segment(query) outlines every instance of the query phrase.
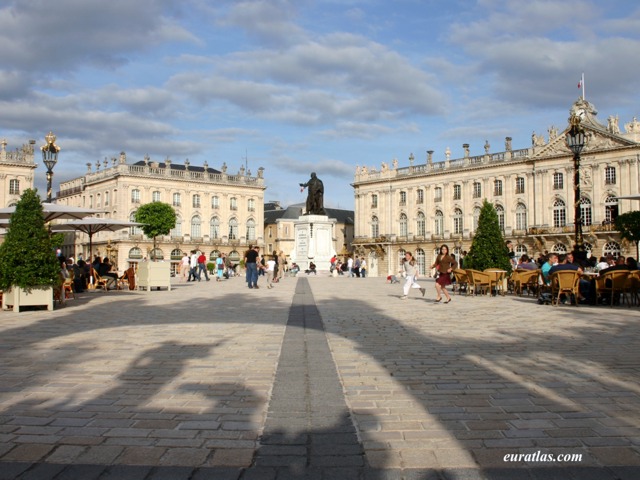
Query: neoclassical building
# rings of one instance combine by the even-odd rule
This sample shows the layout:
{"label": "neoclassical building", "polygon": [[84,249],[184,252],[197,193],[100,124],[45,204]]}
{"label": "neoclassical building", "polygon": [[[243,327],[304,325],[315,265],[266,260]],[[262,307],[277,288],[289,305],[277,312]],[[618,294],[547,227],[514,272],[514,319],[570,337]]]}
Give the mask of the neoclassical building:
{"label": "neoclassical building", "polygon": [[225,253],[235,262],[239,261],[249,244],[263,244],[264,169],[260,168],[255,177],[242,166],[236,174],[228,174],[226,163],[218,170],[209,167],[206,162],[201,166],[192,166],[187,159],[182,165],[167,159],[163,162],[154,162],[149,158],[129,164],[124,151],[119,157],[97,162],[94,170],[91,163],[87,163],[87,171],[83,176],[61,183],[56,198],[56,203],[97,209],[102,212],[99,216],[122,220],[134,220],[136,210],[143,204],[159,201],[173,205],[177,215],[177,224],[170,234],[158,239],[157,251],[153,251],[153,240],[146,237],[138,227],[116,232],[101,232],[93,236],[93,252],[88,252],[88,236],[79,232],[64,251],[67,256],[82,253],[86,259],[91,255],[109,256],[117,264],[120,271],[145,258],[171,261],[174,272],[183,254],[195,250],[201,250],[213,261],[221,251]]}
{"label": "neoclassical building", "polygon": [[7,144],[6,140],[1,140],[0,145],[0,207],[6,207],[15,205],[19,200],[21,195],[26,189],[33,188],[34,184],[34,171],[37,167],[34,158],[34,150],[35,140],[30,140],[28,144],[24,144],[21,148],[11,151],[6,150]]}
{"label": "neoclassical building", "polygon": [[[399,260],[407,250],[416,254],[422,272],[426,273],[440,245],[445,243],[457,254],[470,248],[484,198],[495,206],[505,238],[512,241],[518,255],[536,256],[545,251],[563,252],[573,249],[574,215],[573,155],[565,143],[565,133],[569,128],[568,123],[565,129],[549,128],[547,136],[533,134],[531,147],[513,150],[510,137],[506,137],[504,151],[493,153],[487,141],[482,155],[471,156],[469,144],[463,144],[463,158],[452,158],[448,148],[442,161],[434,161],[432,150],[427,152],[426,162],[418,163],[410,156],[408,166],[400,167],[396,160],[379,168],[357,167],[353,184],[355,199],[355,237],[353,242],[356,253],[369,256],[370,274],[386,275],[398,270]],[[581,197],[580,204],[585,244],[590,255],[616,254],[635,255],[635,247],[622,240],[611,224],[618,214],[638,209],[637,201],[616,199],[621,196],[640,192],[640,123],[635,118],[620,129],[617,117],[609,116],[606,125],[599,122],[593,104],[578,98],[568,113],[580,115],[588,140],[581,156],[580,179]]]}

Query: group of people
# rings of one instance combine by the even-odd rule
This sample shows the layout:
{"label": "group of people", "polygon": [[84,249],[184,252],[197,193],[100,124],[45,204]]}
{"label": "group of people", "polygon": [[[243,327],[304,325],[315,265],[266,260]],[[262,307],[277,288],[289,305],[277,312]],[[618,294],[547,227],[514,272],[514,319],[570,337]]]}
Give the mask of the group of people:
{"label": "group of people", "polygon": [[330,261],[330,273],[332,274],[336,269],[339,275],[345,275],[352,277],[365,278],[367,273],[367,264],[364,257],[353,256],[347,257],[342,261],[334,254]]}
{"label": "group of people", "polygon": [[[447,286],[452,284],[452,272],[457,268],[458,264],[454,256],[449,253],[449,249],[447,245],[442,245],[434,262],[430,267],[436,271],[436,281],[435,283],[436,295],[435,303],[442,302],[443,296],[447,299],[442,303],[450,303],[452,299],[447,290]],[[405,278],[405,282],[403,288],[403,294],[400,298],[403,300],[407,299],[411,289],[418,289],[424,297],[426,289],[417,282],[419,274],[418,266],[416,260],[411,252],[405,252],[405,256],[402,261],[400,270],[401,276]],[[395,283],[392,278],[390,283]]]}
{"label": "group of people", "polygon": [[118,274],[114,266],[108,257],[101,257],[95,254],[94,259],[91,263],[87,262],[79,254],[77,262],[73,257],[66,258],[62,253],[57,253],[57,259],[60,264],[60,289],[67,280],[71,280],[72,289],[74,293],[82,293],[89,287],[92,281],[95,282],[98,277],[106,282],[106,289],[115,290],[121,277]]}
{"label": "group of people", "polygon": [[[184,253],[180,265],[179,275],[182,280],[188,282],[202,281],[203,277],[206,281],[210,281],[209,272],[207,265],[207,257],[202,251],[192,250],[190,254]],[[223,253],[219,253],[214,263],[215,267],[214,277],[218,282],[235,275],[235,266],[227,256]]]}
{"label": "group of people", "polygon": [[274,251],[268,259],[260,254],[260,246],[250,246],[245,253],[244,260],[246,271],[246,281],[249,289],[258,289],[258,279],[260,275],[265,275],[267,282],[267,288],[273,288],[273,283],[278,283],[284,276],[284,272],[287,265],[287,261],[283,251],[278,252]]}

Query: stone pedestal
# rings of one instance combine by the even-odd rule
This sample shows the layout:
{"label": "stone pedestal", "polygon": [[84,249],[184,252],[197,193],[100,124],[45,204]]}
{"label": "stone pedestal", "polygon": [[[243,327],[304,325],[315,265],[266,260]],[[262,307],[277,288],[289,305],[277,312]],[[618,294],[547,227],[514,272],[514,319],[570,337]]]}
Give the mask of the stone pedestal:
{"label": "stone pedestal", "polygon": [[311,262],[315,263],[317,271],[329,271],[331,258],[335,253],[333,234],[334,225],[337,223],[336,219],[331,219],[325,215],[304,215],[299,217],[297,221],[294,221],[295,237],[295,248],[291,255],[292,261],[298,264],[302,274],[306,270]]}

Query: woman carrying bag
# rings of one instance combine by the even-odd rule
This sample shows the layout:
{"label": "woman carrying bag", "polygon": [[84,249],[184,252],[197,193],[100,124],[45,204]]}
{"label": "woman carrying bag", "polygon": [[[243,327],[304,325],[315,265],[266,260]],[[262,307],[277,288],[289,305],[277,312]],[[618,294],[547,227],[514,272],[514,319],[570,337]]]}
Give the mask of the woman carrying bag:
{"label": "woman carrying bag", "polygon": [[439,273],[436,280],[435,286],[437,294],[436,303],[441,301],[443,293],[447,300],[443,303],[450,303],[451,298],[447,291],[446,286],[451,284],[451,272],[457,267],[457,263],[454,257],[449,254],[449,250],[447,245],[441,245],[440,252],[431,268],[435,268]]}

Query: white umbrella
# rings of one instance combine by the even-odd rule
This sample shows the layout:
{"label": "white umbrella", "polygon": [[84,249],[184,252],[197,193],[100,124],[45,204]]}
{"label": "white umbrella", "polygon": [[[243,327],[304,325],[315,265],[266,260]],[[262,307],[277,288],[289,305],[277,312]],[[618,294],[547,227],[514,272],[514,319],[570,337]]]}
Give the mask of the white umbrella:
{"label": "white umbrella", "polygon": [[94,234],[103,231],[111,231],[113,232],[135,226],[140,226],[145,225],[142,223],[105,218],[86,217],[79,220],[75,220],[55,225],[52,225],[51,230],[55,232],[70,231],[80,231],[89,235],[89,255],[92,255],[92,238]]}
{"label": "white umbrella", "polygon": [[[50,203],[42,203],[43,214],[45,222],[49,222],[56,219],[82,219],[88,215],[99,213],[101,212],[93,209]],[[9,219],[14,212],[16,207],[10,207],[0,208],[0,219]]]}
{"label": "white umbrella", "polygon": [[623,199],[636,200],[640,200],[640,193],[639,194],[635,194],[629,195],[615,197],[618,199]]}

